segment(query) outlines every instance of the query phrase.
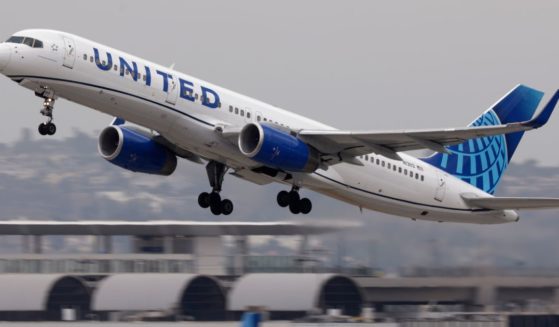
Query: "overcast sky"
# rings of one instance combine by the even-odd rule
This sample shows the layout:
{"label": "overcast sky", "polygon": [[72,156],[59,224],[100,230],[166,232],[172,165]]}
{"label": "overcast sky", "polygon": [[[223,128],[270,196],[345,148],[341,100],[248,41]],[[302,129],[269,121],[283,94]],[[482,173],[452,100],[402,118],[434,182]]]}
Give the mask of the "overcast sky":
{"label": "overcast sky", "polygon": [[[46,28],[64,30],[134,54],[164,65],[175,63],[178,70],[250,96],[344,129],[374,130],[464,126],[516,84],[521,83],[546,91],[545,102],[559,85],[559,2],[514,0],[498,1],[394,1],[245,1],[54,1],[22,1],[6,1],[0,23],[0,37],[6,39],[13,33],[24,28]],[[0,142],[9,143],[17,139],[23,127],[35,128],[42,120],[40,114],[41,100],[5,78],[0,78],[0,93],[4,115],[0,136]],[[529,133],[516,155],[515,160],[535,159],[547,165],[559,165],[559,155],[554,146],[559,136],[559,114],[555,114],[546,128]],[[108,116],[65,101],[59,101],[55,110],[59,138],[71,135],[76,128],[91,134],[100,130],[111,120]]]}

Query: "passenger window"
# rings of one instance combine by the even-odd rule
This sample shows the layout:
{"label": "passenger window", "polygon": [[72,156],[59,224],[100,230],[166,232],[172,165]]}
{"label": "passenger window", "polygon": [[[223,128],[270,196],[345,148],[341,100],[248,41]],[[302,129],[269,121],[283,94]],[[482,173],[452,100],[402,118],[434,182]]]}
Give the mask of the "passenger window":
{"label": "passenger window", "polygon": [[424,181],[424,175],[421,175],[421,181]]}
{"label": "passenger window", "polygon": [[35,40],[34,45],[33,43],[33,48],[43,48],[43,42],[39,40]]}
{"label": "passenger window", "polygon": [[414,175],[413,171],[410,170],[410,175],[409,175],[412,179]]}
{"label": "passenger window", "polygon": [[87,54],[84,54],[83,57],[84,60],[87,61],[87,56],[88,58]]}
{"label": "passenger window", "polygon": [[260,122],[261,121],[261,117],[258,115],[257,117],[257,121]]}
{"label": "passenger window", "polygon": [[30,47],[34,46],[33,45],[34,39],[30,38],[28,38],[26,37],[23,42],[23,44],[28,45]]}
{"label": "passenger window", "polygon": [[229,107],[229,112],[233,113],[231,112],[233,112],[233,108],[230,104]]}
{"label": "passenger window", "polygon": [[267,118],[264,117],[263,119],[266,123],[267,122]]}
{"label": "passenger window", "polygon": [[380,160],[377,158],[376,160],[376,164],[379,165],[380,164]]}
{"label": "passenger window", "polygon": [[235,109],[235,114],[239,115],[237,114],[239,114],[239,110],[236,106]]}
{"label": "passenger window", "polygon": [[104,59],[102,62],[103,67],[104,66],[106,65],[106,61]]}
{"label": "passenger window", "polygon": [[388,170],[389,169],[391,169],[391,165],[389,162],[387,165]]}
{"label": "passenger window", "polygon": [[397,170],[397,169],[396,165],[393,165],[393,171],[396,172]]}
{"label": "passenger window", "polygon": [[365,160],[367,160],[368,162],[369,158],[368,155],[365,155]]}
{"label": "passenger window", "polygon": [[402,173],[402,168],[400,167],[398,167],[398,172],[401,173]]}
{"label": "passenger window", "polygon": [[239,112],[241,112],[241,116],[245,117],[244,116],[244,110],[240,109],[242,110]]}
{"label": "passenger window", "polygon": [[137,73],[137,78],[140,79],[141,79],[141,73]]}
{"label": "passenger window", "polygon": [[407,173],[407,169],[404,169],[404,175],[407,175],[408,171]]}
{"label": "passenger window", "polygon": [[250,118],[251,116],[250,112],[247,111],[247,118]]}
{"label": "passenger window", "polygon": [[146,75],[143,75],[143,81],[146,81]]}
{"label": "passenger window", "polygon": [[383,160],[381,164],[382,167],[385,167],[385,161]]}
{"label": "passenger window", "polygon": [[418,179],[419,179],[419,174],[417,173],[415,173],[415,178]]}
{"label": "passenger window", "polygon": [[93,56],[90,56],[90,62],[92,62],[92,64],[94,60]]}
{"label": "passenger window", "polygon": [[218,102],[217,106],[219,107],[217,108],[221,108],[221,102]]}

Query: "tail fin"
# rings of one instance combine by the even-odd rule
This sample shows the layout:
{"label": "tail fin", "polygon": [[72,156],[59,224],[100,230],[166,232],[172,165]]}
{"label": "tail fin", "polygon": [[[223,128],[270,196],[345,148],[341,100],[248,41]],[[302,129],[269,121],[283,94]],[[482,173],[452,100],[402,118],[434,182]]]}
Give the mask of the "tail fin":
{"label": "tail fin", "polygon": [[[422,160],[447,172],[467,182],[488,193],[493,194],[524,133],[523,131],[510,134],[479,138],[467,141],[461,144],[449,147],[449,154],[437,153]],[[468,126],[487,126],[526,121],[530,120],[543,96],[543,92],[522,85],[518,85]]]}

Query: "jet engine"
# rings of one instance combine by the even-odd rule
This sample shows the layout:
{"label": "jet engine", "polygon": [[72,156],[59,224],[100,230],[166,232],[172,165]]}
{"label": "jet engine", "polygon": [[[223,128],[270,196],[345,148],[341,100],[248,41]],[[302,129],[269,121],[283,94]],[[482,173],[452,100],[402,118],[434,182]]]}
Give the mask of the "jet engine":
{"label": "jet engine", "polygon": [[152,137],[147,134],[134,129],[125,127],[112,125],[105,128],[100,134],[98,144],[98,151],[103,158],[118,166],[131,171],[166,176],[170,175],[175,171],[177,164],[177,158],[175,154],[164,146],[154,141]]}
{"label": "jet engine", "polygon": [[248,123],[241,131],[238,141],[240,151],[246,156],[267,166],[287,171],[296,172],[314,172],[319,166],[320,160],[320,156],[317,150],[302,141],[287,131],[280,130],[270,125],[255,123]]}

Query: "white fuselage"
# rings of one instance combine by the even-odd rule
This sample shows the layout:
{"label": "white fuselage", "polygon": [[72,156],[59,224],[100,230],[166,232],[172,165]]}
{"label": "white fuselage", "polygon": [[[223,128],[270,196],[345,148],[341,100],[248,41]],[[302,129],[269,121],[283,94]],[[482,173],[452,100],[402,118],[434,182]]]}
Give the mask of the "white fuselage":
{"label": "white fuselage", "polygon": [[[236,170],[241,171],[261,165],[241,153],[236,143],[226,139],[215,130],[243,126],[249,122],[264,121],[295,131],[302,129],[335,129],[329,126],[195,78],[118,50],[67,33],[45,30],[27,30],[14,34],[35,37],[44,43],[43,48],[32,48],[23,44],[1,44],[12,49],[9,61],[0,72],[25,87],[34,90],[46,87],[53,90],[57,96],[126,120],[156,131],[179,147],[206,159],[219,161]],[[327,195],[358,207],[416,219],[489,224],[516,221],[519,216],[512,210],[486,210],[468,207],[461,197],[461,193],[473,193],[484,197],[488,194],[420,160],[402,153],[403,161],[393,160],[375,154],[359,157],[363,166],[343,162],[311,173],[294,173],[289,183]],[[136,82],[123,67],[121,59],[132,67],[134,62],[140,75]],[[206,95],[211,103],[214,99],[212,91],[219,95],[220,107],[210,108],[202,102],[202,95]],[[285,182],[280,178],[264,177],[279,182]],[[112,59],[112,66],[108,67],[108,53]],[[97,57],[93,49],[99,50]]]}

